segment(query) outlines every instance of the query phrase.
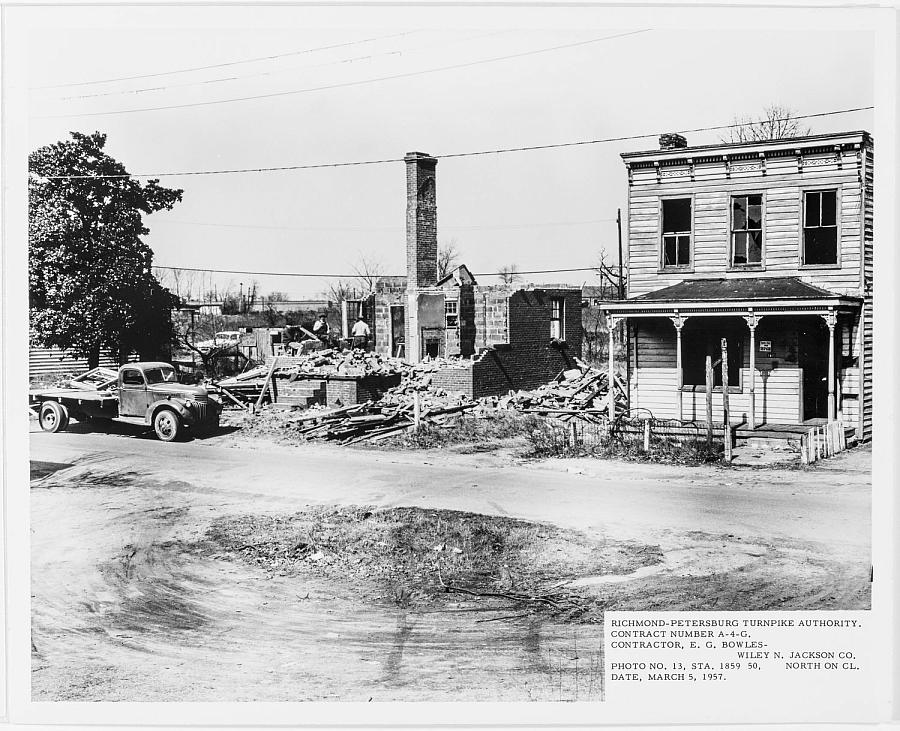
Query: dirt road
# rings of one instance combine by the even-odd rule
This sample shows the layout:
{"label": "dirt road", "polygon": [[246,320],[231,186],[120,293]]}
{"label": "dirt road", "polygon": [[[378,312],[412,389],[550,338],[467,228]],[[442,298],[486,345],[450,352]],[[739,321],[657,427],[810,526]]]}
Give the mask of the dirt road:
{"label": "dirt road", "polygon": [[440,612],[361,602],[350,587],[275,575],[222,557],[193,555],[184,546],[201,538],[213,519],[247,513],[281,515],[312,505],[414,506],[460,510],[549,522],[606,540],[658,546],[664,557],[660,565],[630,577],[581,576],[582,586],[597,586],[609,608],[858,608],[868,606],[870,499],[867,452],[851,452],[810,471],[744,471],[572,460],[520,466],[492,455],[457,455],[444,452],[376,453],[321,446],[290,448],[218,438],[166,445],[124,430],[121,434],[32,432],[33,695],[36,699],[105,700],[453,700],[564,700],[600,698],[600,626],[568,624],[537,615],[503,620],[503,613],[465,601]]}

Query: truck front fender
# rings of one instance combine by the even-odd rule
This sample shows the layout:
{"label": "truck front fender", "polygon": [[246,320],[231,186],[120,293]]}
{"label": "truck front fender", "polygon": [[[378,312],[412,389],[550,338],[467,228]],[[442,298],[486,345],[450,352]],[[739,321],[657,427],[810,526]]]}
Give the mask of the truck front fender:
{"label": "truck front fender", "polygon": [[193,417],[190,411],[182,402],[171,399],[161,399],[149,405],[145,417],[145,421],[148,425],[152,425],[156,413],[162,408],[168,408],[176,412],[184,424],[189,424],[193,422]]}

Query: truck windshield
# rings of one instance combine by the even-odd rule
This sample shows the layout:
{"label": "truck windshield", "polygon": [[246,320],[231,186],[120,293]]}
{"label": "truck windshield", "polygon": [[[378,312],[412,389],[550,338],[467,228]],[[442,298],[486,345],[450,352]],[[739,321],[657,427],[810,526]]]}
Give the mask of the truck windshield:
{"label": "truck windshield", "polygon": [[148,384],[155,384],[167,382],[178,382],[177,375],[174,369],[170,367],[166,367],[164,368],[151,368],[146,370],[145,374]]}

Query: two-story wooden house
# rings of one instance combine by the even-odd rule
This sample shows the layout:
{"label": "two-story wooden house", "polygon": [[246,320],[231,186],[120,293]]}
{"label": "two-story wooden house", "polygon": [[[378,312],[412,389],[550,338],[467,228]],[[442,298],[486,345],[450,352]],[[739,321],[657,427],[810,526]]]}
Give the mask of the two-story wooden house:
{"label": "two-story wooden house", "polygon": [[[872,413],[873,140],[866,132],[847,132],[761,142],[688,147],[680,134],[660,137],[661,149],[622,154],[628,176],[627,299],[603,304],[609,318],[626,318],[629,343],[628,394],[632,411],[647,409],[654,417],[703,422],[706,418],[706,356],[721,358],[721,339],[728,339],[727,375],[731,422],[752,429],[763,425],[816,423],[838,419],[853,427],[859,440],[871,437]],[[722,422],[722,370],[717,367],[713,392],[714,421]]]}

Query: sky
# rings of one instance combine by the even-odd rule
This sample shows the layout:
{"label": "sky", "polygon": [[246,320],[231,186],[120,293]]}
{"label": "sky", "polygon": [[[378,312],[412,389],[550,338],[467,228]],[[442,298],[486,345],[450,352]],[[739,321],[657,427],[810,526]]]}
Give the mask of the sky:
{"label": "sky", "polygon": [[[744,14],[721,16],[711,28],[685,22],[681,28],[652,14],[630,17],[597,8],[588,15],[561,7],[543,18],[510,9],[486,14],[466,7],[450,11],[259,6],[254,8],[170,7],[84,10],[68,22],[57,12],[53,22],[33,24],[27,42],[28,141],[31,149],[66,138],[70,131],[108,133],[107,151],[134,173],[163,173],[396,159],[413,150],[439,155],[641,135],[644,139],[442,159],[436,168],[439,242],[454,241],[461,260],[475,273],[490,273],[513,263],[523,270],[591,267],[605,249],[608,260],[616,260],[616,210],[626,205],[627,179],[620,153],[657,147],[657,133],[727,124],[777,103],[804,115],[874,104],[872,35],[864,29],[818,27],[827,10],[782,25]],[[184,188],[181,204],[146,218],[157,265],[315,274],[350,274],[364,258],[388,274],[404,274],[405,173],[403,162],[259,173],[159,177],[165,186]],[[328,278],[215,274],[218,288],[246,286],[255,278],[262,292],[281,291],[293,298],[316,297],[328,288]],[[872,111],[808,120],[813,133],[872,128]],[[534,282],[597,283],[591,271],[527,276]],[[728,131],[687,133],[689,144],[717,143]]]}

